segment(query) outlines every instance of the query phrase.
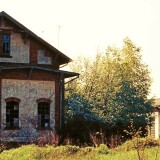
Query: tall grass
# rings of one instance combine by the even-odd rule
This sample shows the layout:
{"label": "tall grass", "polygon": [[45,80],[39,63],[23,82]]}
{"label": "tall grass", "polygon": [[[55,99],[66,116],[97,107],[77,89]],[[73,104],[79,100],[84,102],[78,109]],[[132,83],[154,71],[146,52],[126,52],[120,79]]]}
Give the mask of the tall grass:
{"label": "tall grass", "polygon": [[[132,148],[128,151],[124,149],[123,145],[122,144],[121,148],[110,149],[110,150],[103,144],[102,144],[98,147],[83,147],[81,148],[77,146],[65,145],[67,146],[59,146],[55,147],[48,145],[41,147],[40,147],[36,145],[27,145],[16,149],[12,149],[4,151],[0,154],[0,160],[137,160],[137,154],[136,149]],[[160,160],[160,150],[159,146],[156,146],[148,148],[145,149],[145,153],[144,160]],[[131,144],[124,144],[124,146],[129,145]],[[154,158],[157,157],[156,159]]]}

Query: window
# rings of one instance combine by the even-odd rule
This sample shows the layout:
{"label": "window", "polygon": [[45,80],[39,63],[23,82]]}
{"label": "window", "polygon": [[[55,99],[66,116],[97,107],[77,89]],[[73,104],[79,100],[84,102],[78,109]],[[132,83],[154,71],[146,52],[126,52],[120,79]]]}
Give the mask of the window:
{"label": "window", "polygon": [[38,128],[49,128],[50,126],[50,103],[46,102],[39,102],[38,105]]}
{"label": "window", "polygon": [[10,35],[6,34],[7,35],[2,35],[2,54],[7,55],[11,54],[10,53]]}
{"label": "window", "polygon": [[10,101],[6,103],[6,128],[14,128],[19,127],[19,103],[14,101]]}

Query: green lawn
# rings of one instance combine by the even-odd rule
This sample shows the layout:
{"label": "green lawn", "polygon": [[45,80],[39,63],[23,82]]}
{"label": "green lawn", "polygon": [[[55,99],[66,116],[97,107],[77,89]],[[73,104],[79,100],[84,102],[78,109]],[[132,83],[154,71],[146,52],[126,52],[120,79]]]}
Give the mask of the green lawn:
{"label": "green lawn", "polygon": [[[138,158],[136,150],[125,151],[113,149],[109,151],[103,144],[102,146],[98,148],[94,148],[90,147],[81,148],[74,146],[63,146],[55,147],[49,146],[43,147],[39,147],[35,145],[27,145],[16,149],[12,149],[7,151],[3,151],[0,155],[0,160],[137,160]],[[145,149],[145,152],[143,158],[146,160],[160,160],[160,148],[158,147],[152,147],[154,148]],[[157,159],[156,158],[156,153],[157,155]]]}

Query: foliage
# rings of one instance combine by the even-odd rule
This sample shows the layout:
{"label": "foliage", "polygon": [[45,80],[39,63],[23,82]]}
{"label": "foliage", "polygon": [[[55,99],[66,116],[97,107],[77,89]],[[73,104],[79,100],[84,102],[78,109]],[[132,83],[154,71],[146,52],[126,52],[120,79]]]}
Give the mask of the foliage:
{"label": "foliage", "polygon": [[95,147],[100,147],[98,146],[102,145],[106,143],[105,135],[101,132],[97,132],[94,134],[92,134],[90,133],[91,142],[92,141]]}
{"label": "foliage", "polygon": [[101,154],[108,154],[108,147],[104,144],[99,144],[101,145],[94,150]]}
{"label": "foliage", "polygon": [[93,141],[92,141],[90,136],[90,132],[95,132],[100,129],[98,128],[103,128],[103,124],[98,122],[99,121],[89,121],[85,120],[83,116],[75,116],[71,119],[66,121],[65,128],[63,132],[64,138],[64,139],[68,141],[63,143],[68,144],[77,145],[82,146],[87,144],[88,145],[92,145]]}
{"label": "foliage", "polygon": [[6,149],[6,145],[5,144],[1,142],[0,145],[0,153],[4,150]]}
{"label": "foliage", "polygon": [[[86,115],[89,111],[99,116],[96,121],[103,120],[107,131],[109,129],[117,132],[121,132],[130,124],[130,119],[134,119],[135,124],[138,129],[140,125],[144,129],[146,125],[150,120],[151,105],[151,101],[148,101],[147,97],[149,93],[149,89],[151,84],[151,81],[149,73],[148,66],[143,63],[140,52],[142,50],[134,44],[129,38],[125,38],[123,42],[123,46],[121,49],[109,46],[104,54],[98,52],[95,60],[84,58],[79,58],[70,66],[72,71],[79,72],[81,77],[72,83],[68,84],[67,89],[71,90],[73,95],[74,95],[71,103],[67,103],[68,113],[67,111],[67,116],[78,115],[82,113],[86,119],[93,119],[93,115]],[[68,101],[72,97],[70,93],[65,96]],[[76,101],[80,96],[82,101]],[[83,108],[84,113],[80,112]]]}
{"label": "foliage", "polygon": [[[82,145],[85,143],[91,143],[90,137],[89,133],[94,131],[95,132],[100,129],[103,125],[103,120],[98,114],[93,111],[93,104],[83,96],[77,93],[73,93],[75,92],[71,93],[70,93],[68,97],[65,101],[65,129],[63,132],[63,133],[67,139],[71,139],[70,143],[68,144]],[[69,90],[68,92],[73,92]]]}
{"label": "foliage", "polygon": [[[131,123],[129,127],[128,126],[128,130],[124,130],[125,133],[127,133],[127,135],[131,136],[131,141],[127,143],[126,141],[126,144],[128,145],[124,145],[126,148],[126,150],[132,149],[136,149],[137,153],[138,160],[144,160],[145,155],[146,157],[145,152],[146,148],[153,146],[158,146],[159,148],[159,144],[158,141],[152,138],[147,137],[147,134],[146,137],[142,139],[143,138],[139,138],[142,136],[142,127],[141,127],[137,129],[136,129],[133,122],[134,122],[132,118],[130,122]],[[157,158],[157,153],[156,155],[156,160]],[[158,149],[157,152],[158,154]]]}
{"label": "foliage", "polygon": [[[135,160],[137,159],[137,155],[135,150],[130,150],[126,152],[123,150],[119,151],[115,149],[109,150],[107,149],[105,145],[101,145],[101,146],[97,148],[89,147],[80,148],[75,146],[63,146],[53,147],[51,146],[39,147],[35,145],[27,145],[16,149],[7,150],[2,152],[0,155],[0,159],[7,160],[15,159],[16,160],[43,160],[70,160],[74,159],[85,160],[90,160],[88,159],[97,160],[121,160],[119,159],[128,160]],[[143,160],[155,160],[155,156],[157,153],[157,149],[160,149],[158,148],[153,147],[151,148],[147,148],[146,151],[146,156]],[[160,157],[160,153],[159,151],[157,157]]]}
{"label": "foliage", "polygon": [[146,126],[149,121],[150,115],[152,108],[151,101],[146,101],[143,96],[138,96],[137,90],[136,89],[131,82],[127,81],[122,81],[121,84],[121,91],[116,93],[116,99],[115,97],[116,105],[115,103],[116,112],[113,113],[113,115],[117,117],[117,123],[122,125],[124,126],[128,126],[130,122],[130,120],[133,120],[134,124],[138,130],[139,127],[143,127],[144,130]]}
{"label": "foliage", "polygon": [[131,140],[126,141],[125,143],[121,145],[116,148],[117,151],[128,151],[137,149],[137,147],[144,148],[144,147],[147,148],[158,147],[160,145],[158,140],[156,140],[150,137],[145,137],[147,138],[140,138],[137,144],[136,145],[137,139],[135,138]]}
{"label": "foliage", "polygon": [[[66,117],[65,115],[66,120],[72,119],[75,116],[79,116],[84,118],[85,120],[90,121],[97,121],[101,120],[99,116],[94,112],[93,111],[93,104],[88,101],[83,95],[76,93],[70,93],[68,97],[65,101],[65,113]],[[67,91],[70,92],[72,91]]]}
{"label": "foliage", "polygon": [[80,150],[79,146],[77,146],[67,145],[66,147],[67,151],[69,154],[73,154],[79,151]]}
{"label": "foliage", "polygon": [[48,145],[57,146],[60,144],[60,136],[55,132],[50,131],[46,131],[46,132],[40,135],[39,134],[38,141],[38,145],[40,146],[44,146],[48,144]]}

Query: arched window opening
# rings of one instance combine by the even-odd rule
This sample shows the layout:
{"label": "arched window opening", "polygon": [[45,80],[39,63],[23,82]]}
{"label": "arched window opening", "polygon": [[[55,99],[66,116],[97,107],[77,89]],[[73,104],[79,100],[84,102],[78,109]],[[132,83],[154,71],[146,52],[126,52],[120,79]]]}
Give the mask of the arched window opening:
{"label": "arched window opening", "polygon": [[41,128],[49,128],[50,126],[50,103],[44,102],[39,102],[38,105],[38,127]]}
{"label": "arched window opening", "polygon": [[7,101],[6,104],[6,128],[14,128],[19,127],[19,103],[15,101]]}

